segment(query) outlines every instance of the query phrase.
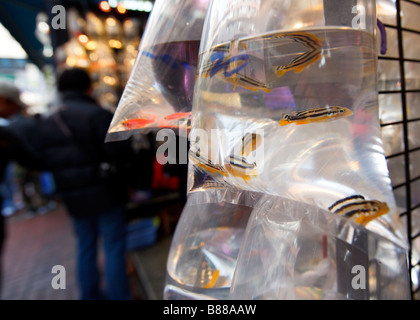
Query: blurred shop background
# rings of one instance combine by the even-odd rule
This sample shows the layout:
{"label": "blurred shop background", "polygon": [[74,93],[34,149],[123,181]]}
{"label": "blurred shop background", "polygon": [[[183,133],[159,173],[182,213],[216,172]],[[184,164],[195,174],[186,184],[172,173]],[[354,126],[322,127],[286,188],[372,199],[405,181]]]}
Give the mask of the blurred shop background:
{"label": "blurred shop background", "polygon": [[23,93],[22,98],[30,107],[31,113],[44,112],[47,106],[54,98],[54,89],[55,74],[67,66],[86,68],[90,73],[94,81],[94,94],[101,104],[112,111],[115,109],[136,57],[139,44],[148,16],[153,6],[153,1],[101,1],[97,0],[65,1],[31,1],[27,0],[11,1],[4,0],[0,4],[0,35],[2,42],[2,48],[0,52],[0,76],[14,79]]}
{"label": "blurred shop background", "polygon": [[[28,107],[27,112],[32,115],[41,115],[47,113],[58,97],[56,89],[56,75],[66,67],[79,67],[87,70],[93,81],[93,97],[105,108],[114,113],[137,56],[139,44],[154,2],[147,0],[113,0],[109,1],[89,0],[1,0],[0,5],[0,78],[14,82],[21,92],[21,99]],[[78,299],[74,276],[74,239],[71,223],[59,199],[54,197],[54,185],[45,173],[27,171],[14,162],[8,169],[8,176],[13,185],[13,206],[3,206],[2,213],[7,219],[7,235],[4,251],[2,299]],[[185,201],[187,172],[186,165],[161,166],[155,159],[157,145],[153,134],[132,136],[133,148],[138,151],[138,161],[133,171],[133,187],[127,207],[127,222],[128,272],[131,276],[134,299],[157,299],[162,297],[166,261],[170,240]],[[51,290],[51,265],[64,264],[68,275],[68,289],[61,292]]]}

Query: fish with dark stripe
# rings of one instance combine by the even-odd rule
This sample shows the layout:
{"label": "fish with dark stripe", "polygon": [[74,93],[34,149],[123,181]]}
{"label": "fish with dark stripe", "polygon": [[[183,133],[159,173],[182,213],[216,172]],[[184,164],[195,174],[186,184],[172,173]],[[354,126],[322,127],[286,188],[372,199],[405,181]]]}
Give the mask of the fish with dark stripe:
{"label": "fish with dark stripe", "polygon": [[209,62],[201,67],[200,72],[201,77],[213,77],[217,74],[223,74],[223,79],[228,82],[234,85],[233,91],[238,85],[249,90],[254,91],[261,90],[268,93],[271,92],[271,87],[267,84],[239,72],[242,69],[248,64],[248,56],[244,54],[233,56],[229,53],[227,55],[219,50],[221,49],[216,47],[214,52],[211,56],[210,62]]}
{"label": "fish with dark stripe", "polygon": [[273,66],[273,69],[277,76],[281,76],[285,73],[292,70],[297,73],[302,72],[305,68],[319,60],[322,56],[322,41],[318,38],[312,34],[305,32],[295,32],[291,33],[277,34],[272,37],[277,39],[284,38],[289,38],[303,45],[308,48],[308,51],[304,52],[294,59],[287,65],[283,66]]}
{"label": "fish with dark stripe", "polygon": [[228,174],[224,168],[223,166],[215,164],[209,159],[207,159],[201,156],[199,151],[194,151],[191,149],[189,153],[189,159],[199,168],[203,170],[211,175],[218,174],[220,174],[224,176],[228,176]]}
{"label": "fish with dark stripe", "polygon": [[[252,41],[252,39],[244,39],[246,40],[233,41],[215,46],[211,50],[211,54],[206,53],[210,59],[201,65],[200,72],[200,76],[211,78],[217,74],[222,74],[225,81],[234,84],[233,91],[238,86],[254,91],[261,90],[268,93],[272,90],[271,86],[241,72],[249,63],[249,56],[244,53],[233,55],[233,49],[237,46],[237,51],[243,51],[247,49],[247,45],[244,41]],[[294,59],[288,64],[284,66],[273,66],[272,68],[277,76],[281,76],[285,73],[292,70],[298,73],[304,70],[305,68],[319,60],[322,56],[322,41],[314,35],[306,32],[290,32],[288,33],[278,33],[265,36],[255,40],[272,41],[278,41],[284,38],[288,38],[305,46],[308,50]]]}
{"label": "fish with dark stripe", "polygon": [[241,155],[247,156],[252,152],[256,150],[261,144],[263,140],[262,136],[254,132],[249,132],[245,134],[241,140]]}
{"label": "fish with dark stripe", "polygon": [[376,200],[367,200],[361,195],[354,195],[341,199],[340,199],[327,208],[335,214],[349,218],[354,221],[364,226],[371,221],[389,212],[389,208],[387,204],[383,202]]}
{"label": "fish with dark stripe", "polygon": [[189,159],[199,168],[211,176],[217,175],[221,175],[226,177],[230,175],[236,177],[242,178],[246,183],[250,180],[252,176],[257,177],[257,166],[255,162],[249,163],[245,157],[236,155],[231,155],[224,161],[227,162],[223,165],[218,165],[213,163],[212,161],[201,156],[199,152],[195,152],[190,149],[189,155]]}
{"label": "fish with dark stripe", "polygon": [[279,122],[280,125],[283,126],[294,123],[294,124],[299,125],[317,122],[324,122],[352,115],[354,113],[349,109],[344,107],[336,106],[325,106],[327,107],[309,109],[299,112],[293,112],[290,114],[283,114],[282,118]]}
{"label": "fish with dark stripe", "polygon": [[231,175],[235,177],[239,177],[243,179],[247,184],[249,180],[250,180],[252,176],[257,177],[258,172],[257,171],[257,166],[255,162],[251,163],[249,163],[245,157],[234,155],[232,155],[228,157],[227,162],[224,167],[229,173]]}

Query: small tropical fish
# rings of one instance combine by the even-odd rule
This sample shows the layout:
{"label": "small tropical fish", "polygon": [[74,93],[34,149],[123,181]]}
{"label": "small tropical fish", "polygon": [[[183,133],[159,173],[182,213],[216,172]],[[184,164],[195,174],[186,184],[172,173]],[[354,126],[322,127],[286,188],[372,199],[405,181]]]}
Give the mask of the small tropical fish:
{"label": "small tropical fish", "polygon": [[220,273],[218,269],[215,269],[213,273],[211,278],[207,284],[202,287],[208,289],[214,287],[219,277],[219,273]]}
{"label": "small tropical fish", "polygon": [[156,120],[152,119],[140,118],[136,118],[134,119],[127,119],[122,121],[121,123],[125,128],[129,130],[138,129],[142,128],[149,124],[153,123]]}
{"label": "small tropical fish", "polygon": [[364,226],[371,221],[389,212],[389,208],[387,204],[383,202],[376,200],[367,200],[361,195],[353,195],[339,200],[330,206],[328,209],[334,213],[351,219],[356,222]]}
{"label": "small tropical fish", "polygon": [[307,32],[302,32],[298,31],[296,32],[291,32],[281,33],[269,34],[263,37],[263,40],[273,40],[284,38],[289,38],[297,42],[302,43],[302,44],[310,49],[315,50],[321,50],[322,46],[322,42],[319,38],[312,34]]}
{"label": "small tropical fish", "polygon": [[328,210],[333,211],[333,209],[339,205],[352,200],[365,200],[365,197],[361,195],[357,194],[355,195],[354,195],[344,198],[338,200],[334,203],[328,207]]}
{"label": "small tropical fish", "polygon": [[301,72],[307,67],[311,64],[312,64],[321,58],[321,52],[315,51],[307,51],[291,61],[288,65],[284,66],[273,66],[273,69],[277,76],[281,76],[287,72],[292,70],[296,73],[300,73]]}
{"label": "small tropical fish", "polygon": [[249,61],[249,56],[246,54],[241,54],[234,56],[230,53],[226,54],[226,52],[216,50],[211,54],[210,58],[210,62],[205,66],[201,68],[202,76],[207,77],[212,77],[219,73],[223,71],[223,75],[226,77],[230,77],[234,75],[244,68],[245,68]]}
{"label": "small tropical fish", "polygon": [[198,167],[208,173],[213,174],[220,174],[224,176],[228,176],[228,174],[224,168],[223,166],[217,165],[212,163],[212,161],[203,157],[200,157],[199,152],[196,152],[192,150],[190,150],[189,155],[189,159]]}
{"label": "small tropical fish", "polygon": [[305,32],[296,32],[292,33],[280,33],[273,36],[273,38],[277,39],[282,38],[289,38],[297,42],[302,44],[309,49],[309,50],[301,54],[290,62],[287,66],[273,66],[273,69],[277,76],[281,76],[285,73],[292,70],[297,73],[301,72],[305,68],[319,60],[322,56],[322,41],[318,38],[312,34]]}
{"label": "small tropical fish", "polygon": [[262,142],[262,138],[259,134],[255,133],[250,133],[248,132],[243,136],[242,140],[242,144],[241,155],[248,156],[250,153],[258,148]]}
{"label": "small tropical fish", "polygon": [[191,112],[186,112],[184,113],[176,113],[168,115],[163,118],[166,120],[174,120],[183,119],[191,116]]}
{"label": "small tropical fish", "polygon": [[283,114],[282,119],[278,122],[282,126],[287,125],[293,123],[299,125],[317,122],[323,122],[352,115],[354,113],[349,109],[344,107],[334,106],[328,106],[326,107],[309,109],[304,111],[298,112],[293,112],[290,114]]}
{"label": "small tropical fish", "polygon": [[236,177],[242,178],[247,183],[251,178],[251,176],[257,176],[257,170],[255,162],[251,164],[247,162],[245,158],[237,156],[231,155],[227,160],[225,166],[215,164],[210,160],[199,156],[197,153],[190,150],[189,159],[198,167],[211,175],[219,174],[227,177],[230,175]]}
{"label": "small tropical fish", "polygon": [[237,85],[253,91],[261,90],[267,92],[271,92],[271,87],[265,83],[246,75],[239,73],[242,69],[246,67],[249,61],[249,56],[245,54],[232,55],[232,51],[226,52],[229,48],[225,44],[213,48],[214,52],[210,56],[209,62],[201,67],[200,72],[200,77],[213,77],[217,74],[222,73],[224,80],[234,85],[233,91],[235,90]]}
{"label": "small tropical fish", "polygon": [[257,167],[255,162],[251,164],[247,161],[245,157],[241,157],[234,155],[232,155],[228,157],[227,162],[224,166],[224,167],[229,174],[235,177],[237,177],[242,178],[247,184],[251,177],[252,176],[257,177],[258,172],[257,171]]}
{"label": "small tropical fish", "polygon": [[244,88],[252,91],[256,91],[260,90],[269,93],[272,91],[271,87],[265,83],[264,83],[253,78],[245,75],[239,74],[235,74],[230,77],[225,77],[224,80],[234,85],[233,91],[234,90],[235,90],[237,85]]}

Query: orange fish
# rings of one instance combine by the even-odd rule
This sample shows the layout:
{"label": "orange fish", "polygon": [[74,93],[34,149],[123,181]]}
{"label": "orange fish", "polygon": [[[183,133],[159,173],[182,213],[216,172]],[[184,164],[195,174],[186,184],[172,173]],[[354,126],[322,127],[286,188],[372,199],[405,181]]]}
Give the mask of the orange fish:
{"label": "orange fish", "polygon": [[186,112],[184,113],[176,113],[168,115],[163,118],[166,120],[174,120],[186,118],[191,116],[191,112]]}
{"label": "orange fish", "polygon": [[209,288],[213,288],[215,285],[219,277],[219,270],[217,269],[215,269],[209,282],[204,286],[202,287],[207,289]]}
{"label": "orange fish", "polygon": [[153,123],[155,121],[154,119],[136,118],[135,119],[131,119],[123,120],[121,123],[125,128],[129,130],[138,129],[142,128],[149,124]]}

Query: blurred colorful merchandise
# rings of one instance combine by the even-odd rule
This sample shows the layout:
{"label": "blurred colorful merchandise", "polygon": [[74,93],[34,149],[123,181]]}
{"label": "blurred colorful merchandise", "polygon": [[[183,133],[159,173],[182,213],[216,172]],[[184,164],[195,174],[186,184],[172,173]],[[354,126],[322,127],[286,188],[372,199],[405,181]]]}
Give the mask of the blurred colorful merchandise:
{"label": "blurred colorful merchandise", "polygon": [[103,12],[88,11],[83,13],[72,7],[66,10],[68,41],[55,49],[55,56],[58,72],[69,67],[79,67],[87,70],[92,77],[94,90],[93,95],[104,108],[114,112],[135,61],[142,31],[142,26],[146,20],[146,16],[130,16],[113,11]]}

